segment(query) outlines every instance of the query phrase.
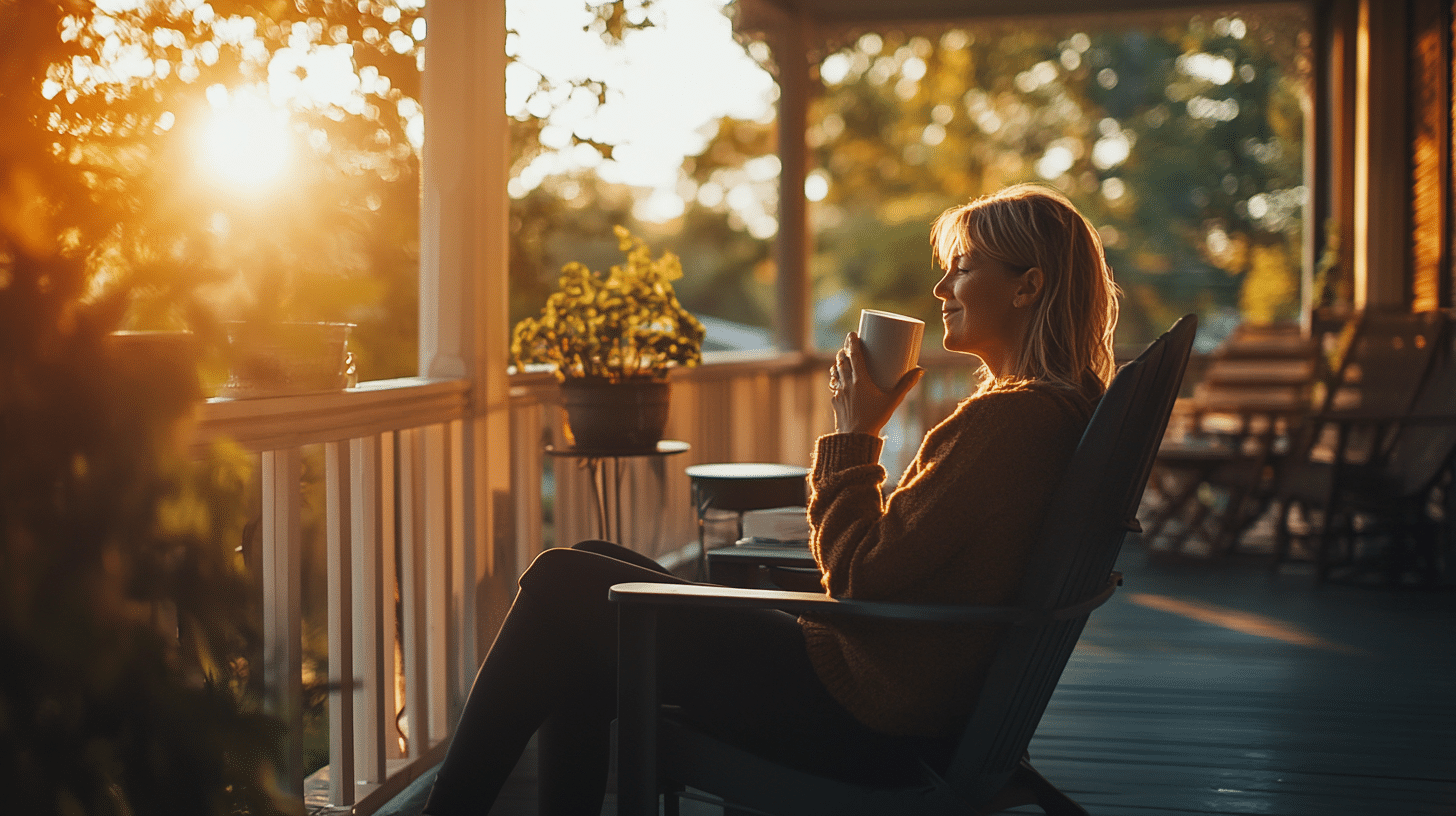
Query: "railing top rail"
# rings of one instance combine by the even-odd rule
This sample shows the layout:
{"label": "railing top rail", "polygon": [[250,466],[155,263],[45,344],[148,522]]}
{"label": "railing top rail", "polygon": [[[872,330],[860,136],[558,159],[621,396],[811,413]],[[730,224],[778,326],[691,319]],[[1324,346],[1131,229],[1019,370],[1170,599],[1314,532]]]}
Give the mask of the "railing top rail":
{"label": "railing top rail", "polygon": [[262,451],[368,436],[377,433],[446,422],[466,416],[470,386],[467,380],[412,377],[368,382],[341,392],[242,400],[212,399],[203,403],[198,413],[198,423],[193,444],[201,447],[219,438],[231,438],[248,449]]}
{"label": "railing top rail", "polygon": [[[821,350],[805,352],[783,352],[771,350],[704,352],[702,365],[690,368],[673,368],[670,373],[670,379],[692,382],[740,376],[746,373],[775,373],[829,365],[838,349]],[[512,372],[510,379],[514,396],[526,396],[532,391],[554,387],[554,377],[545,367],[530,370]],[[922,351],[921,366],[937,369],[975,366],[975,362],[964,355],[937,348],[927,348]]]}

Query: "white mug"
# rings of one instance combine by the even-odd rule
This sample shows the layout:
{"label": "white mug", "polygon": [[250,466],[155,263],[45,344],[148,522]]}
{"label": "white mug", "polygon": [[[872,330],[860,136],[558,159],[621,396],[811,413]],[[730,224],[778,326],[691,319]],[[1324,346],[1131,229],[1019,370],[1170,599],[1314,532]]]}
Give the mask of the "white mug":
{"label": "white mug", "polygon": [[888,391],[894,388],[904,374],[917,365],[924,331],[924,321],[903,315],[884,311],[866,309],[861,311],[858,334],[863,345],[869,374],[872,380],[881,390]]}

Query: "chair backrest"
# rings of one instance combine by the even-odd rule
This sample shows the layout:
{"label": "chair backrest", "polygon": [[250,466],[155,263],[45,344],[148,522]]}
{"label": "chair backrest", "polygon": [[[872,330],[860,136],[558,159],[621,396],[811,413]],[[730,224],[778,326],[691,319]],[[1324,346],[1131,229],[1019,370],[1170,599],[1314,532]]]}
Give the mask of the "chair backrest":
{"label": "chair backrest", "polygon": [[1412,410],[1413,420],[1403,426],[1383,465],[1391,486],[1400,496],[1415,496],[1429,490],[1456,452],[1456,329],[1448,325],[1445,334],[1437,345],[1431,369],[1426,378]]}
{"label": "chair backrest", "polygon": [[1315,340],[1303,334],[1297,324],[1281,324],[1272,326],[1239,326],[1210,358],[1188,404],[1198,425],[1190,430],[1219,432],[1239,435],[1258,431],[1273,434],[1281,418],[1294,418],[1310,410],[1312,385],[1323,378],[1318,346]]}
{"label": "chair backrest", "polygon": [[[1356,321],[1352,337],[1321,398],[1320,413],[1334,419],[1352,415],[1373,415],[1397,416],[1411,411],[1428,373],[1437,347],[1444,334],[1445,316],[1438,312],[1364,312]],[[1395,423],[1357,426],[1341,452],[1334,451],[1337,426],[1333,423],[1308,423],[1294,449],[1299,457],[1318,462],[1328,462],[1338,455],[1345,461],[1366,462],[1382,456],[1394,440]]]}
{"label": "chair backrest", "polygon": [[1358,318],[1353,339],[1333,375],[1322,409],[1334,413],[1357,410],[1387,413],[1409,410],[1446,322],[1441,312],[1366,312]]}
{"label": "chair backrest", "polygon": [[[1137,358],[1120,369],[1096,409],[1052,499],[1016,604],[1047,609],[1084,601],[1103,589],[1126,533],[1135,530],[1138,505],[1182,379],[1196,328],[1196,317],[1185,316]],[[1009,628],[986,679],[945,779],[972,803],[983,803],[1003,786],[1019,763],[1086,621],[1086,615],[1071,620]]]}

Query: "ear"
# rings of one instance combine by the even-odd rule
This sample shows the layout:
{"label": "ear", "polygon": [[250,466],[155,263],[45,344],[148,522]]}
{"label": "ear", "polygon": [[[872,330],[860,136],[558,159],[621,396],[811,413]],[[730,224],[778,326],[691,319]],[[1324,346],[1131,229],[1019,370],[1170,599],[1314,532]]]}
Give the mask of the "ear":
{"label": "ear", "polygon": [[1038,267],[1031,267],[1020,276],[1021,282],[1013,296],[1013,307],[1022,308],[1032,305],[1037,301],[1043,289],[1045,282],[1044,272]]}

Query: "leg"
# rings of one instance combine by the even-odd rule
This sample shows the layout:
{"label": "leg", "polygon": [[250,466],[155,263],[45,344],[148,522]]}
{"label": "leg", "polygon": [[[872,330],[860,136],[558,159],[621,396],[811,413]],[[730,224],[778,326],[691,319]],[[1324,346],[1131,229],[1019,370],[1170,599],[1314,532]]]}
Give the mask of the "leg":
{"label": "leg", "polygon": [[787,765],[840,778],[906,782],[919,777],[913,759],[922,757],[933,766],[945,767],[955,744],[953,738],[897,737],[877,733],[859,722],[831,696],[820,681],[807,654],[802,629],[794,615],[771,610],[674,608],[658,614],[659,693],[662,704],[675,706],[681,719],[712,736]]}
{"label": "leg", "polygon": [[599,811],[605,785],[609,726],[614,715],[616,660],[616,613],[606,596],[610,585],[630,581],[676,581],[662,572],[583,550],[554,549],[543,552],[521,578],[519,593],[475,681],[424,812],[438,816],[487,813],[533,732],[543,725],[541,750],[542,780],[551,787],[541,812],[567,814]]}

